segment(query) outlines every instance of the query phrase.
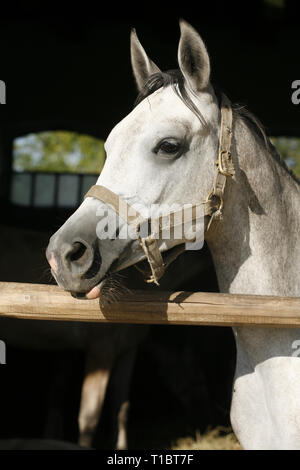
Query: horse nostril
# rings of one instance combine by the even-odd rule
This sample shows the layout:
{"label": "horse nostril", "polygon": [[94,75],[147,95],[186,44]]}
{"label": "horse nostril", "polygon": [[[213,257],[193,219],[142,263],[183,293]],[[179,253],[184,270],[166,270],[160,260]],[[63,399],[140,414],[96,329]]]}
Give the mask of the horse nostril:
{"label": "horse nostril", "polygon": [[86,242],[81,240],[79,241],[78,239],[71,244],[65,244],[65,249],[63,250],[62,261],[63,266],[66,271],[65,272],[69,271],[74,278],[77,276],[81,278],[88,279],[95,277],[98,273],[100,269],[101,265],[101,256],[97,245],[91,246]]}
{"label": "horse nostril", "polygon": [[68,254],[69,255],[67,255],[70,261],[73,262],[77,261],[81,258],[83,257],[87,250],[87,248],[83,243],[79,242],[75,242],[72,247],[72,248]]}
{"label": "horse nostril", "polygon": [[70,267],[74,267],[74,269],[88,269],[92,261],[93,257],[91,250],[87,245],[80,241],[76,241],[70,247],[65,256],[66,261]]}

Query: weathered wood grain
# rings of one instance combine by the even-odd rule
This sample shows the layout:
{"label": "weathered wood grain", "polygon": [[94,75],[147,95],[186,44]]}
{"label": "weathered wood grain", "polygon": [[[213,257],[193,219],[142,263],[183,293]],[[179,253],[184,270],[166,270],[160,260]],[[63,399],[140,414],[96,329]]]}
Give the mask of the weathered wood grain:
{"label": "weathered wood grain", "polygon": [[0,282],[0,317],[10,317],[41,320],[134,323],[161,324],[229,326],[250,325],[255,326],[300,327],[300,298],[294,298],[248,295],[241,295],[199,292],[195,293],[183,292],[163,292],[133,291],[129,294],[123,295],[120,300],[101,308],[98,300],[81,300],[75,299],[68,293],[61,290],[58,286],[4,282]]}

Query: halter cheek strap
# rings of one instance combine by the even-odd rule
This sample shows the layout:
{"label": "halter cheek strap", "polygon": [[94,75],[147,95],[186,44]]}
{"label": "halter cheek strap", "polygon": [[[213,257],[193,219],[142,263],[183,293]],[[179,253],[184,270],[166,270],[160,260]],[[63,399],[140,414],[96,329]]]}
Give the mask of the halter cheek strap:
{"label": "halter cheek strap", "polygon": [[[224,195],[227,178],[234,176],[235,172],[231,153],[232,131],[232,124],[233,118],[232,113],[232,109],[230,101],[225,94],[222,94],[221,109],[221,119],[219,143],[218,158],[216,162],[216,169],[212,189],[207,198],[206,205],[207,205],[206,212],[210,217],[206,228],[206,232],[211,228],[212,223],[221,220],[224,203]],[[213,202],[217,200],[217,206]]]}
{"label": "halter cheek strap", "polygon": [[[142,215],[119,196],[103,186],[95,185],[86,193],[85,198],[90,197],[94,197],[102,202],[111,206],[120,217],[124,218],[127,224],[135,227],[137,238],[149,264],[151,272],[150,276],[147,281],[159,284],[159,280],[163,275],[167,266],[177,258],[185,249],[184,243],[170,250],[164,261],[159,249],[156,236],[161,234],[163,230],[172,229],[176,224],[177,216],[182,214],[182,209],[169,214],[169,220],[166,225],[162,216],[155,220],[155,224],[158,229],[156,233],[152,233],[146,237],[140,236],[140,228],[143,223],[148,223],[150,219],[145,219]],[[227,178],[234,176],[234,168],[231,153],[232,127],[232,111],[231,104],[228,98],[223,93],[221,105],[221,120],[218,157],[216,164],[216,170],[212,188],[205,201],[198,202],[191,207],[190,221],[195,221],[197,218],[197,209],[200,205],[204,205],[204,216],[208,221],[205,227],[205,234],[211,227],[212,223],[221,219],[224,202],[224,194]]]}

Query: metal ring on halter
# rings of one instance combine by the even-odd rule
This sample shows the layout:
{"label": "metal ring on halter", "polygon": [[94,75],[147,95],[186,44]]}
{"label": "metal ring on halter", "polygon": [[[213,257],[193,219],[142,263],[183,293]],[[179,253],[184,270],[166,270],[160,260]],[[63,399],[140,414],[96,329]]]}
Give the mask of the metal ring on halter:
{"label": "metal ring on halter", "polygon": [[222,212],[223,207],[224,203],[223,197],[219,197],[220,200],[220,204],[217,210],[221,212]]}

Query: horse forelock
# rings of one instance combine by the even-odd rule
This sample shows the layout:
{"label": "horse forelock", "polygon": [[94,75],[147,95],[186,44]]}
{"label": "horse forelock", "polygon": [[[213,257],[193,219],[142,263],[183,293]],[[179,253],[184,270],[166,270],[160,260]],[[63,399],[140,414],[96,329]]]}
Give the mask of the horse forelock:
{"label": "horse forelock", "polygon": [[146,81],[143,87],[140,91],[134,103],[135,108],[139,103],[159,89],[164,88],[171,86],[174,91],[184,103],[198,118],[203,125],[203,126],[207,127],[207,124],[201,112],[192,100],[189,95],[187,90],[185,86],[185,81],[184,77],[182,73],[179,69],[175,69],[164,72],[159,72],[151,75]]}

